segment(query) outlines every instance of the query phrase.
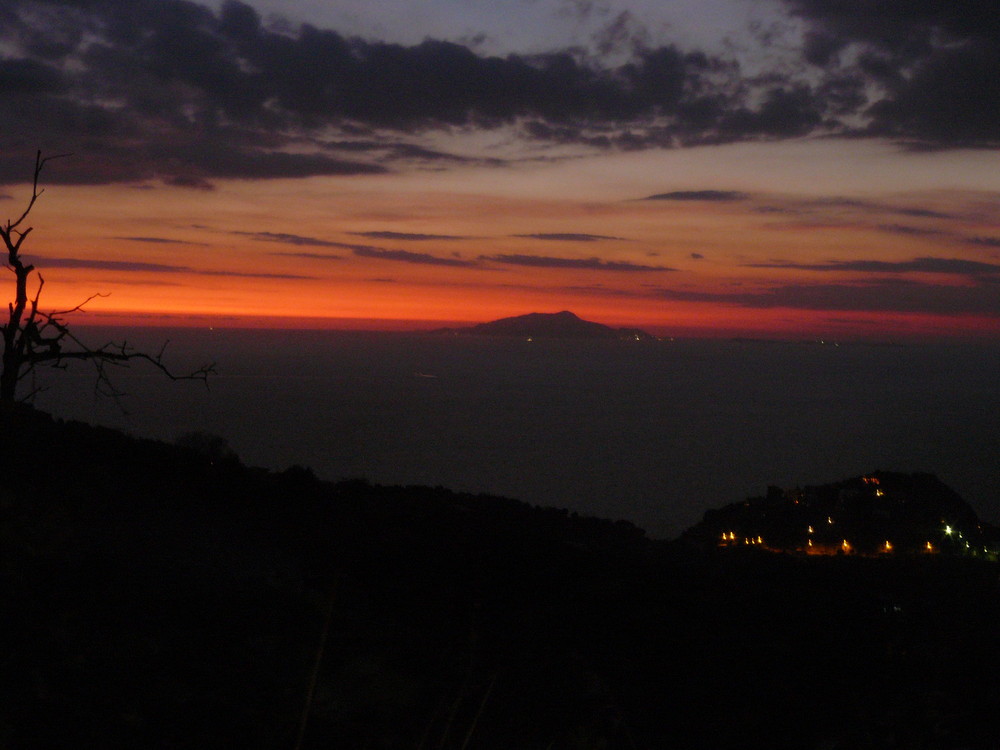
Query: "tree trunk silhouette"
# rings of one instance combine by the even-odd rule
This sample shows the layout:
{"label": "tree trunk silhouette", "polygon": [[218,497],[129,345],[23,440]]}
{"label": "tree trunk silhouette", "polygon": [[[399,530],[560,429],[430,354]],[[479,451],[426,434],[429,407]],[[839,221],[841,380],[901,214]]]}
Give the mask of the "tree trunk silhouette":
{"label": "tree trunk silhouette", "polygon": [[[214,364],[205,365],[190,373],[176,375],[163,362],[164,349],[155,355],[136,350],[125,341],[118,343],[110,342],[95,348],[86,345],[71,332],[64,318],[80,309],[101,294],[92,295],[74,308],[58,311],[42,312],[37,305],[45,282],[40,273],[36,274],[38,282],[34,297],[29,298],[29,280],[36,267],[31,264],[25,264],[21,256],[22,245],[32,231],[32,227],[22,228],[43,190],[39,190],[39,180],[42,170],[48,162],[69,155],[60,154],[44,158],[39,150],[36,155],[31,196],[26,207],[19,217],[0,225],[0,236],[6,248],[6,263],[15,275],[15,298],[8,303],[8,322],[0,327],[3,342],[2,369],[0,373],[0,405],[11,405],[18,401],[18,386],[40,366],[63,367],[73,360],[89,361],[95,368],[96,376],[95,388],[98,392],[116,399],[122,395],[108,378],[106,367],[110,365],[127,365],[134,360],[145,360],[173,380],[200,380],[207,383],[208,376],[214,372]],[[38,391],[34,390],[20,400],[29,400]]]}

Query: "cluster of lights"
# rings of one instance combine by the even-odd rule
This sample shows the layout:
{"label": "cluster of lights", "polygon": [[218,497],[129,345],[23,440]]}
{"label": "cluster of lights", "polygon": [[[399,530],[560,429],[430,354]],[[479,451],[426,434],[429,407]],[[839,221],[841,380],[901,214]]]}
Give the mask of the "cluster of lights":
{"label": "cluster of lights", "polygon": [[[721,533],[721,538],[722,544],[727,544],[738,541],[735,532],[730,531]],[[742,538],[744,545],[762,545],[763,543],[762,537],[759,535],[755,537],[751,536]]]}
{"label": "cluster of lights", "polygon": [[[726,531],[721,533],[721,546],[738,545],[741,538],[744,546],[764,545],[762,536],[737,536],[736,531]],[[962,533],[942,520],[943,525],[941,532],[946,537],[957,538],[963,541],[967,550],[972,550],[969,541],[965,541]],[[839,546],[834,548],[846,553],[854,553],[854,546],[844,537]],[[885,540],[882,545],[878,548],[878,552],[885,554],[895,552],[895,545],[889,540]],[[810,524],[807,528],[807,547],[811,549],[815,547],[812,537],[815,532],[815,527]],[[936,545],[930,541],[926,541],[923,550],[928,553],[935,553],[939,551]],[[866,483],[878,484],[877,477],[865,478]],[[827,516],[827,525],[834,525],[834,520],[831,516]],[[825,545],[820,545],[820,550],[825,549],[829,554],[832,550]],[[988,548],[983,546],[983,552],[989,554]],[[881,494],[881,490],[877,490],[877,494]]]}

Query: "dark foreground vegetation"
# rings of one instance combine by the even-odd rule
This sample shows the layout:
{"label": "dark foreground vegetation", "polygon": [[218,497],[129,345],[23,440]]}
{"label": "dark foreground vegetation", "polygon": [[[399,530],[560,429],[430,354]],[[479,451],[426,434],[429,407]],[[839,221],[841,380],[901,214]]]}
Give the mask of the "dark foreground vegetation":
{"label": "dark foreground vegetation", "polygon": [[1000,668],[998,568],[994,563],[940,555],[881,558],[771,554],[758,549],[722,550],[651,541],[630,524],[595,520],[497,498],[455,494],[444,489],[376,487],[360,482],[325,484],[300,467],[276,474],[243,467],[216,442],[188,440],[183,447],[136,440],[108,430],[11,411],[0,416],[0,613],[0,748],[366,748],[595,750],[599,748],[996,748],[1000,739]]}

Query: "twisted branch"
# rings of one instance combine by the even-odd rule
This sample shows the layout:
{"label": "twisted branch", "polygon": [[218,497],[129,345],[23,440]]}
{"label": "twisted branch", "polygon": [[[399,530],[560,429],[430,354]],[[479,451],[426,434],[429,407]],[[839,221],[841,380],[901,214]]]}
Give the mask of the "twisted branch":
{"label": "twisted branch", "polygon": [[[124,341],[120,343],[110,342],[96,348],[88,346],[73,334],[65,321],[65,317],[81,310],[92,300],[108,295],[96,293],[71,309],[46,312],[39,310],[39,302],[45,281],[40,272],[34,298],[28,299],[28,279],[35,268],[32,264],[25,265],[20,256],[21,247],[33,228],[21,228],[43,191],[39,187],[40,174],[47,162],[70,155],[62,154],[44,158],[39,150],[36,155],[31,196],[26,207],[17,219],[0,224],[0,234],[7,251],[7,267],[15,274],[15,297],[8,305],[8,321],[0,327],[3,347],[2,364],[0,371],[0,402],[14,402],[18,383],[28,376],[33,376],[38,365],[64,369],[71,360],[89,361],[96,369],[95,393],[113,398],[118,404],[123,393],[114,386],[107,373],[108,366],[127,366],[134,360],[146,361],[172,380],[199,380],[208,385],[208,377],[216,372],[214,364],[206,364],[189,373],[179,374],[169,368],[163,358],[167,342],[156,355],[137,350]],[[29,400],[41,390],[34,387],[23,400]]]}

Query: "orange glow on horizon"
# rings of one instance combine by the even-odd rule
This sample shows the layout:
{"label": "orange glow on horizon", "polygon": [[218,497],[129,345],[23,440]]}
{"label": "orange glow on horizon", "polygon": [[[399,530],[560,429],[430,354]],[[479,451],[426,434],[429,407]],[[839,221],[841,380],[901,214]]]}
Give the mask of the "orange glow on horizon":
{"label": "orange glow on horizon", "polygon": [[[637,327],[659,336],[849,340],[1000,339],[1000,314],[888,312],[915,309],[909,296],[884,303],[878,295],[922,285],[957,299],[978,293],[975,281],[959,273],[927,273],[924,266],[878,274],[850,264],[872,260],[904,268],[916,258],[933,257],[975,262],[983,250],[948,239],[960,231],[969,237],[990,236],[991,226],[947,225],[947,216],[968,200],[980,205],[993,194],[946,192],[825,203],[777,191],[730,202],[688,202],[636,200],[664,189],[662,182],[636,182],[624,196],[606,185],[608,198],[598,199],[594,182],[577,185],[560,169],[497,174],[496,170],[295,180],[224,182],[208,193],[157,186],[49,186],[31,216],[37,228],[22,252],[47,279],[40,305],[43,310],[71,309],[95,292],[102,293],[76,319],[82,324],[198,326],[219,324],[264,327],[420,329],[480,322],[532,312],[572,311],[582,318],[618,327]],[[16,209],[26,187],[5,187]],[[899,213],[917,201],[935,211]],[[991,309],[976,297],[963,309]],[[913,230],[892,231],[905,220]]]}

